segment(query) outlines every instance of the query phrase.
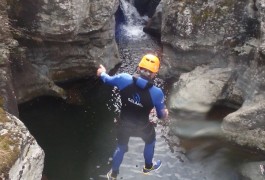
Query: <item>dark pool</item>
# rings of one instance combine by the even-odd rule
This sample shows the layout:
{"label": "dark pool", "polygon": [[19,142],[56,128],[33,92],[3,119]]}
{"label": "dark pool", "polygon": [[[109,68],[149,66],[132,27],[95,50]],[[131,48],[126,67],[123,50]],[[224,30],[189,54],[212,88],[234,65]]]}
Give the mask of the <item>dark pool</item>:
{"label": "dark pool", "polygon": [[110,168],[109,159],[112,155],[115,144],[114,127],[113,121],[115,113],[109,110],[107,103],[110,95],[111,90],[107,87],[101,87],[99,82],[95,82],[91,86],[91,82],[83,81],[79,83],[71,84],[68,89],[71,97],[68,102],[58,98],[52,97],[40,97],[19,106],[20,118],[28,128],[39,144],[45,150],[45,159],[44,176],[50,180],[74,180],[93,179],[101,174],[105,175]]}

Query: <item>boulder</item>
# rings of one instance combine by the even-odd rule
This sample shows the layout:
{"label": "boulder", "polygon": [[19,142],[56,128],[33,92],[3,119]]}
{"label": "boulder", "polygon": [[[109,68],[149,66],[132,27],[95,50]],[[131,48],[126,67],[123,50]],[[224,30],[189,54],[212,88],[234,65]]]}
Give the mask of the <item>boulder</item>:
{"label": "boulder", "polygon": [[253,1],[238,1],[234,0],[230,1],[222,0],[217,2],[193,1],[186,1],[171,0],[162,2],[163,8],[162,14],[163,14],[161,31],[162,35],[161,40],[163,44],[163,67],[160,74],[167,77],[173,77],[180,74],[178,73],[190,71],[198,66],[202,65],[215,63],[220,67],[228,66],[230,61],[239,61],[243,57],[234,56],[234,48],[240,47],[244,44],[251,38],[258,38],[260,29],[259,28],[259,22],[257,19],[257,13],[256,6]]}
{"label": "boulder", "polygon": [[22,179],[29,180],[40,180],[42,177],[42,173],[44,165],[44,153],[36,141],[22,122],[14,116],[10,114],[5,112],[1,107],[0,110],[0,169],[0,179],[5,180],[11,179],[14,180]]}
{"label": "boulder", "polygon": [[[258,162],[251,162],[242,164],[239,169],[240,171],[241,177],[242,175],[241,179],[246,180],[264,180],[264,175],[262,173],[262,168],[263,168],[265,168],[260,165],[264,165],[265,162],[264,161],[260,161]],[[263,170],[264,173],[264,169]]]}
{"label": "boulder", "polygon": [[182,110],[195,112],[202,113],[207,113],[211,108],[217,101],[221,101],[225,92],[227,84],[232,76],[232,70],[228,68],[216,68],[212,69],[207,66],[203,67],[198,67],[194,70],[188,73],[183,73],[180,77],[179,81],[175,83],[172,89],[171,94],[169,98],[169,105],[170,109],[178,110]]}
{"label": "boulder", "polygon": [[64,97],[66,93],[54,83],[84,78],[95,75],[98,65],[103,64],[109,69],[114,68],[120,61],[118,50],[115,40],[115,20],[114,15],[118,6],[118,0],[112,0],[108,1],[102,0],[79,1],[75,0],[68,1],[64,0],[57,1],[53,0],[46,0],[34,1],[28,0],[26,1],[9,1],[9,15],[12,20],[12,25],[15,30],[13,33],[19,44],[12,54],[11,58],[14,83],[19,103],[24,102],[37,96],[46,95],[54,95]]}

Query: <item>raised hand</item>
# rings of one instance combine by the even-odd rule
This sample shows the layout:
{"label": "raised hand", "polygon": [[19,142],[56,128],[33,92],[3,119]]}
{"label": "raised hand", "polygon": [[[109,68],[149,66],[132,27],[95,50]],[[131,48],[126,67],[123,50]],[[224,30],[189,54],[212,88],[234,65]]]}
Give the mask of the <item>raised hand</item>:
{"label": "raised hand", "polygon": [[100,76],[102,72],[106,72],[106,68],[101,64],[100,64],[98,69],[97,70],[97,76]]}

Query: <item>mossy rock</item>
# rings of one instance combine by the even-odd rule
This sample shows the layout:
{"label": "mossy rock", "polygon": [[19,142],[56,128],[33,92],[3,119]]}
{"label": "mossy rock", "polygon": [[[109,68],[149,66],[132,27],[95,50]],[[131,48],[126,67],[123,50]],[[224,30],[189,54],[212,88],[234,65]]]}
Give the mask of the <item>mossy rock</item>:
{"label": "mossy rock", "polygon": [[[15,162],[18,157],[19,153],[18,147],[17,146],[18,142],[11,137],[13,136],[10,132],[6,131],[3,135],[0,136],[0,174],[7,174],[9,170]],[[8,118],[6,113],[1,107],[0,109],[0,126],[8,122]]]}
{"label": "mossy rock", "polygon": [[19,154],[19,151],[16,145],[18,143],[12,139],[9,134],[5,134],[0,136],[0,174],[3,174],[1,173],[7,174],[7,170],[8,172],[17,159]]}
{"label": "mossy rock", "polygon": [[[8,120],[7,115],[6,117],[6,113],[2,108],[0,104],[0,123],[3,123],[7,122]],[[0,101],[0,103],[1,103],[1,102]],[[1,125],[2,124],[0,124],[0,125]]]}

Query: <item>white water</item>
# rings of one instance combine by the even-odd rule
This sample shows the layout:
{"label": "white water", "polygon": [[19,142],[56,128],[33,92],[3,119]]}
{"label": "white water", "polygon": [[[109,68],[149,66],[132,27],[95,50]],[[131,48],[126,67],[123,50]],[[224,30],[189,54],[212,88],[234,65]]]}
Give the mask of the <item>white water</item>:
{"label": "white water", "polygon": [[120,27],[125,31],[125,35],[131,38],[132,39],[140,39],[145,38],[147,37],[145,33],[143,31],[144,24],[147,22],[147,16],[145,16],[141,17],[136,9],[133,5],[133,2],[131,1],[129,2],[125,0],[120,0],[120,6],[124,14],[126,23]]}

